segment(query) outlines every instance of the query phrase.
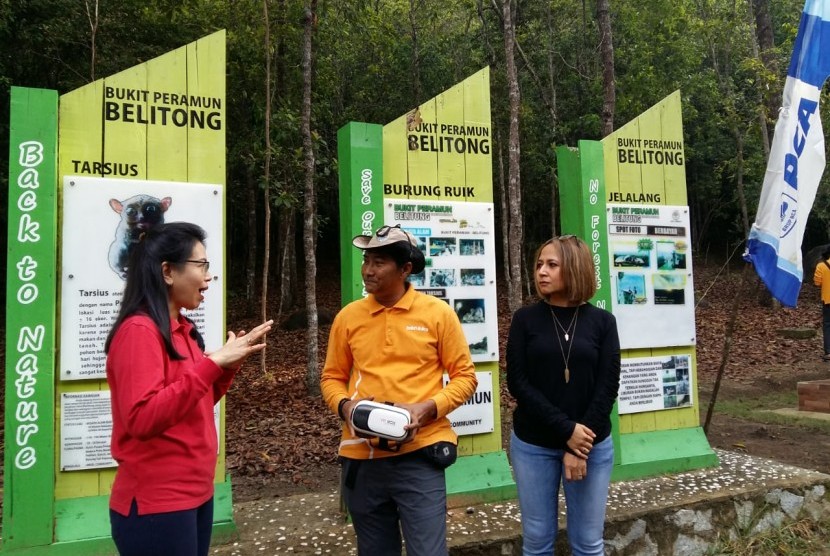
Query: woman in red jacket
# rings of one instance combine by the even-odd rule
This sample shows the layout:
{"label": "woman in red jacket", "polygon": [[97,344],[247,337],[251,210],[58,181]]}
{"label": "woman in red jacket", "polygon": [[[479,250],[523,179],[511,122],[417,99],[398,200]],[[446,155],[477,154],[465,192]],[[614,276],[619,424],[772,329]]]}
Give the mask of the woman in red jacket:
{"label": "woman in red jacket", "polygon": [[213,518],[214,473],[217,461],[218,442],[214,419],[214,406],[226,392],[238,368],[248,356],[265,348],[264,335],[270,330],[272,321],[265,322],[247,333],[229,333],[226,345],[206,356],[203,340],[191,321],[179,311],[198,308],[211,281],[205,246],[205,231],[191,223],[161,224],[146,232],[131,255],[121,309],[105,343],[107,380],[112,394],[113,430],[110,451],[119,465],[110,497],[110,515],[113,540],[122,556],[139,555],[201,556],[208,554]]}

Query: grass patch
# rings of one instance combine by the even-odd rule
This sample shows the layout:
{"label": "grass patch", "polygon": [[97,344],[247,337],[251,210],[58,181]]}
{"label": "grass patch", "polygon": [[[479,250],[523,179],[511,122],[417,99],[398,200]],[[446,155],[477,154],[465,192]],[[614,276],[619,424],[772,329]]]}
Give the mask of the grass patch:
{"label": "grass patch", "polygon": [[800,520],[767,532],[750,536],[743,535],[736,539],[719,543],[708,552],[710,555],[729,556],[830,556],[830,521],[826,520],[818,522],[810,520]]}
{"label": "grass patch", "polygon": [[781,391],[751,398],[738,398],[718,401],[715,408],[716,413],[744,420],[773,425],[794,426],[815,432],[830,434],[830,421],[826,421],[812,418],[777,414],[769,411],[782,408],[794,408],[798,406],[798,397],[797,392],[789,391]]}

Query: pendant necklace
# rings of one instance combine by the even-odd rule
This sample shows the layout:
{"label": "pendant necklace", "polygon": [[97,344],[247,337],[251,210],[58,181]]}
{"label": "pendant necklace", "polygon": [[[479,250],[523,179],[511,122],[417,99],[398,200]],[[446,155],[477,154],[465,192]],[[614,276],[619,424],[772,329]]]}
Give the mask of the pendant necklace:
{"label": "pendant necklace", "polygon": [[[578,317],[579,307],[577,307],[567,329],[561,324],[555,314],[552,306],[550,306],[550,310],[552,318],[555,324],[555,333],[563,358],[565,364],[564,377],[566,384],[569,383],[570,376],[569,363],[570,355],[573,342],[570,342],[570,338],[571,332],[575,333]],[[560,328],[564,336],[565,341],[569,346],[566,354],[559,335]]]}

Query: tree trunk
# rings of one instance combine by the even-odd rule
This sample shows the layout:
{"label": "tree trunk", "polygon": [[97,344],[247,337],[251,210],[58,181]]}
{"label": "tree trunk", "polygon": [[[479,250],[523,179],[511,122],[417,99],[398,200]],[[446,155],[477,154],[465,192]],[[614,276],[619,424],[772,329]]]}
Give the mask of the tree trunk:
{"label": "tree trunk", "polygon": [[510,218],[508,209],[507,192],[505,181],[504,156],[504,152],[500,129],[496,126],[495,133],[496,143],[498,146],[498,168],[499,172],[498,177],[498,193],[500,205],[501,221],[503,264],[505,283],[510,284],[510,278],[511,274],[508,254],[510,249],[509,234],[509,226]]}
{"label": "tree trunk", "polygon": [[410,0],[409,18],[412,43],[412,51],[411,68],[414,106],[419,106],[421,97],[420,70],[420,58],[418,38],[415,14],[417,0]]}
{"label": "tree trunk", "polygon": [[549,3],[546,10],[547,37],[548,41],[547,46],[548,86],[549,107],[552,129],[556,129],[558,124],[557,105],[557,94],[555,84],[554,71],[555,65],[554,61],[556,49],[554,42],[553,23],[553,14]]}
{"label": "tree trunk", "polygon": [[[557,99],[555,83],[555,64],[554,60],[555,52],[553,26],[553,14],[549,3],[545,11],[546,18],[548,46],[547,62],[549,95],[551,99],[551,107],[550,111],[551,121],[551,129],[555,130],[557,126],[557,113],[556,111]],[[559,204],[558,177],[555,169],[552,164],[551,182],[551,237],[559,236]]]}
{"label": "tree trunk", "polygon": [[[771,18],[769,10],[769,0],[752,0],[750,7],[754,13],[755,25],[755,34],[759,50],[758,55],[764,66],[771,76],[779,76],[779,64],[775,52],[775,44]],[[776,83],[772,86],[763,87],[761,93],[764,99],[765,112],[764,117],[765,126],[766,154],[769,154],[769,140],[774,130],[775,121],[782,101],[781,97],[783,88]]]}
{"label": "tree trunk", "polygon": [[[764,79],[758,79],[758,89],[757,93],[758,101],[758,110],[759,126],[765,158],[768,158],[770,149],[770,130],[768,126],[768,110],[764,103]],[[755,17],[753,3],[748,4],[750,23],[756,31],[751,44],[752,55],[754,58],[762,61],[759,50],[759,43],[760,39],[757,19]]]}
{"label": "tree trunk", "polygon": [[279,273],[279,301],[277,318],[281,319],[282,315],[293,307],[295,294],[295,285],[297,281],[295,248],[296,210],[293,206],[287,205],[281,208],[278,213],[278,251],[279,255],[278,265]]}
{"label": "tree trunk", "polygon": [[505,51],[506,73],[509,95],[508,178],[509,247],[507,255],[509,261],[510,275],[508,286],[508,305],[511,313],[522,307],[522,273],[523,259],[522,255],[523,233],[521,202],[519,121],[520,95],[517,72],[514,56],[515,44],[511,0],[503,0],[504,42]]}
{"label": "tree trunk", "polygon": [[287,61],[286,32],[283,30],[288,26],[287,17],[288,9],[286,5],[286,0],[276,0],[276,6],[277,12],[274,18],[277,35],[275,38],[274,55],[274,73],[273,77],[274,87],[274,96],[281,96],[282,92],[286,90],[286,81],[288,72]]}
{"label": "tree trunk", "polygon": [[255,311],[256,285],[256,250],[257,252],[256,229],[257,218],[256,209],[256,180],[254,174],[253,168],[247,165],[246,172],[246,179],[245,202],[247,207],[247,235],[246,248],[247,246],[245,273],[245,297],[247,308],[247,312],[252,315]]}
{"label": "tree trunk", "polygon": [[601,53],[604,95],[601,114],[602,130],[602,137],[605,137],[613,132],[614,128],[615,98],[615,78],[614,55],[610,11],[610,0],[597,0],[597,16],[601,43],[600,47]]}
{"label": "tree trunk", "polygon": [[305,184],[304,189],[304,217],[303,244],[306,257],[305,272],[305,295],[307,319],[307,361],[306,384],[308,392],[313,395],[320,395],[318,360],[318,320],[316,296],[316,242],[317,226],[315,178],[315,158],[311,130],[312,55],[313,49],[313,36],[315,24],[317,0],[310,0],[305,10],[304,34],[302,59],[303,79],[303,91],[301,117],[301,131],[303,143]]}
{"label": "tree trunk", "polygon": [[484,42],[485,48],[488,55],[489,65],[495,66],[497,59],[495,51],[489,39],[489,35],[487,31],[487,23],[484,9],[483,0],[476,0],[476,8],[482,27],[482,31],[481,36]]}
{"label": "tree trunk", "polygon": [[[271,70],[270,25],[268,10],[268,0],[263,1],[264,20],[265,81],[265,97],[266,101],[265,112],[265,143],[263,200],[264,206],[264,251],[262,271],[261,302],[261,319],[264,323],[268,319],[268,311],[267,307],[270,254],[270,230],[271,222],[270,189],[271,143],[270,137],[271,109]],[[263,374],[267,372],[266,357],[266,349],[261,352],[261,370]]]}
{"label": "tree trunk", "polygon": [[735,158],[736,170],[736,188],[739,201],[743,227],[744,237],[748,237],[750,229],[748,217],[748,209],[746,199],[744,184],[744,139],[736,126],[733,130],[736,142],[736,154]]}
{"label": "tree trunk", "polygon": [[97,31],[99,23],[99,4],[98,0],[95,0],[93,9],[91,10],[89,0],[85,0],[86,12],[90,27],[90,82],[95,81],[96,53],[96,43]]}

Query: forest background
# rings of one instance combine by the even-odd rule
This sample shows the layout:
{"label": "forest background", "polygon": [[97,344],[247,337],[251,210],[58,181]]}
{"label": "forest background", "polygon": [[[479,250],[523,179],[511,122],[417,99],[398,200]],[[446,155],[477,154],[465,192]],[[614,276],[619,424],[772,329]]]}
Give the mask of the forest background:
{"label": "forest background", "polygon": [[[692,247],[698,265],[737,257],[756,209],[784,80],[803,5],[802,0],[352,0],[0,0],[0,214],[8,214],[8,111],[10,86],[41,87],[64,93],[146,61],[220,29],[227,29],[227,278],[229,301],[240,317],[261,313],[281,318],[298,308],[315,308],[316,273],[338,272],[338,179],[335,132],[349,121],[387,123],[488,65],[490,69],[498,257],[503,266],[511,311],[531,289],[523,262],[531,248],[558,231],[556,147],[604,137],[677,89],[681,90]],[[825,172],[807,228],[804,246],[827,243],[830,236],[830,177]],[[0,307],[5,307],[5,249],[0,250]],[[316,341],[309,341],[308,367],[317,367]],[[827,122],[830,105],[826,89],[821,102],[822,119]],[[0,226],[0,244],[6,245],[6,224]],[[318,319],[309,317],[309,326],[316,332]]]}

